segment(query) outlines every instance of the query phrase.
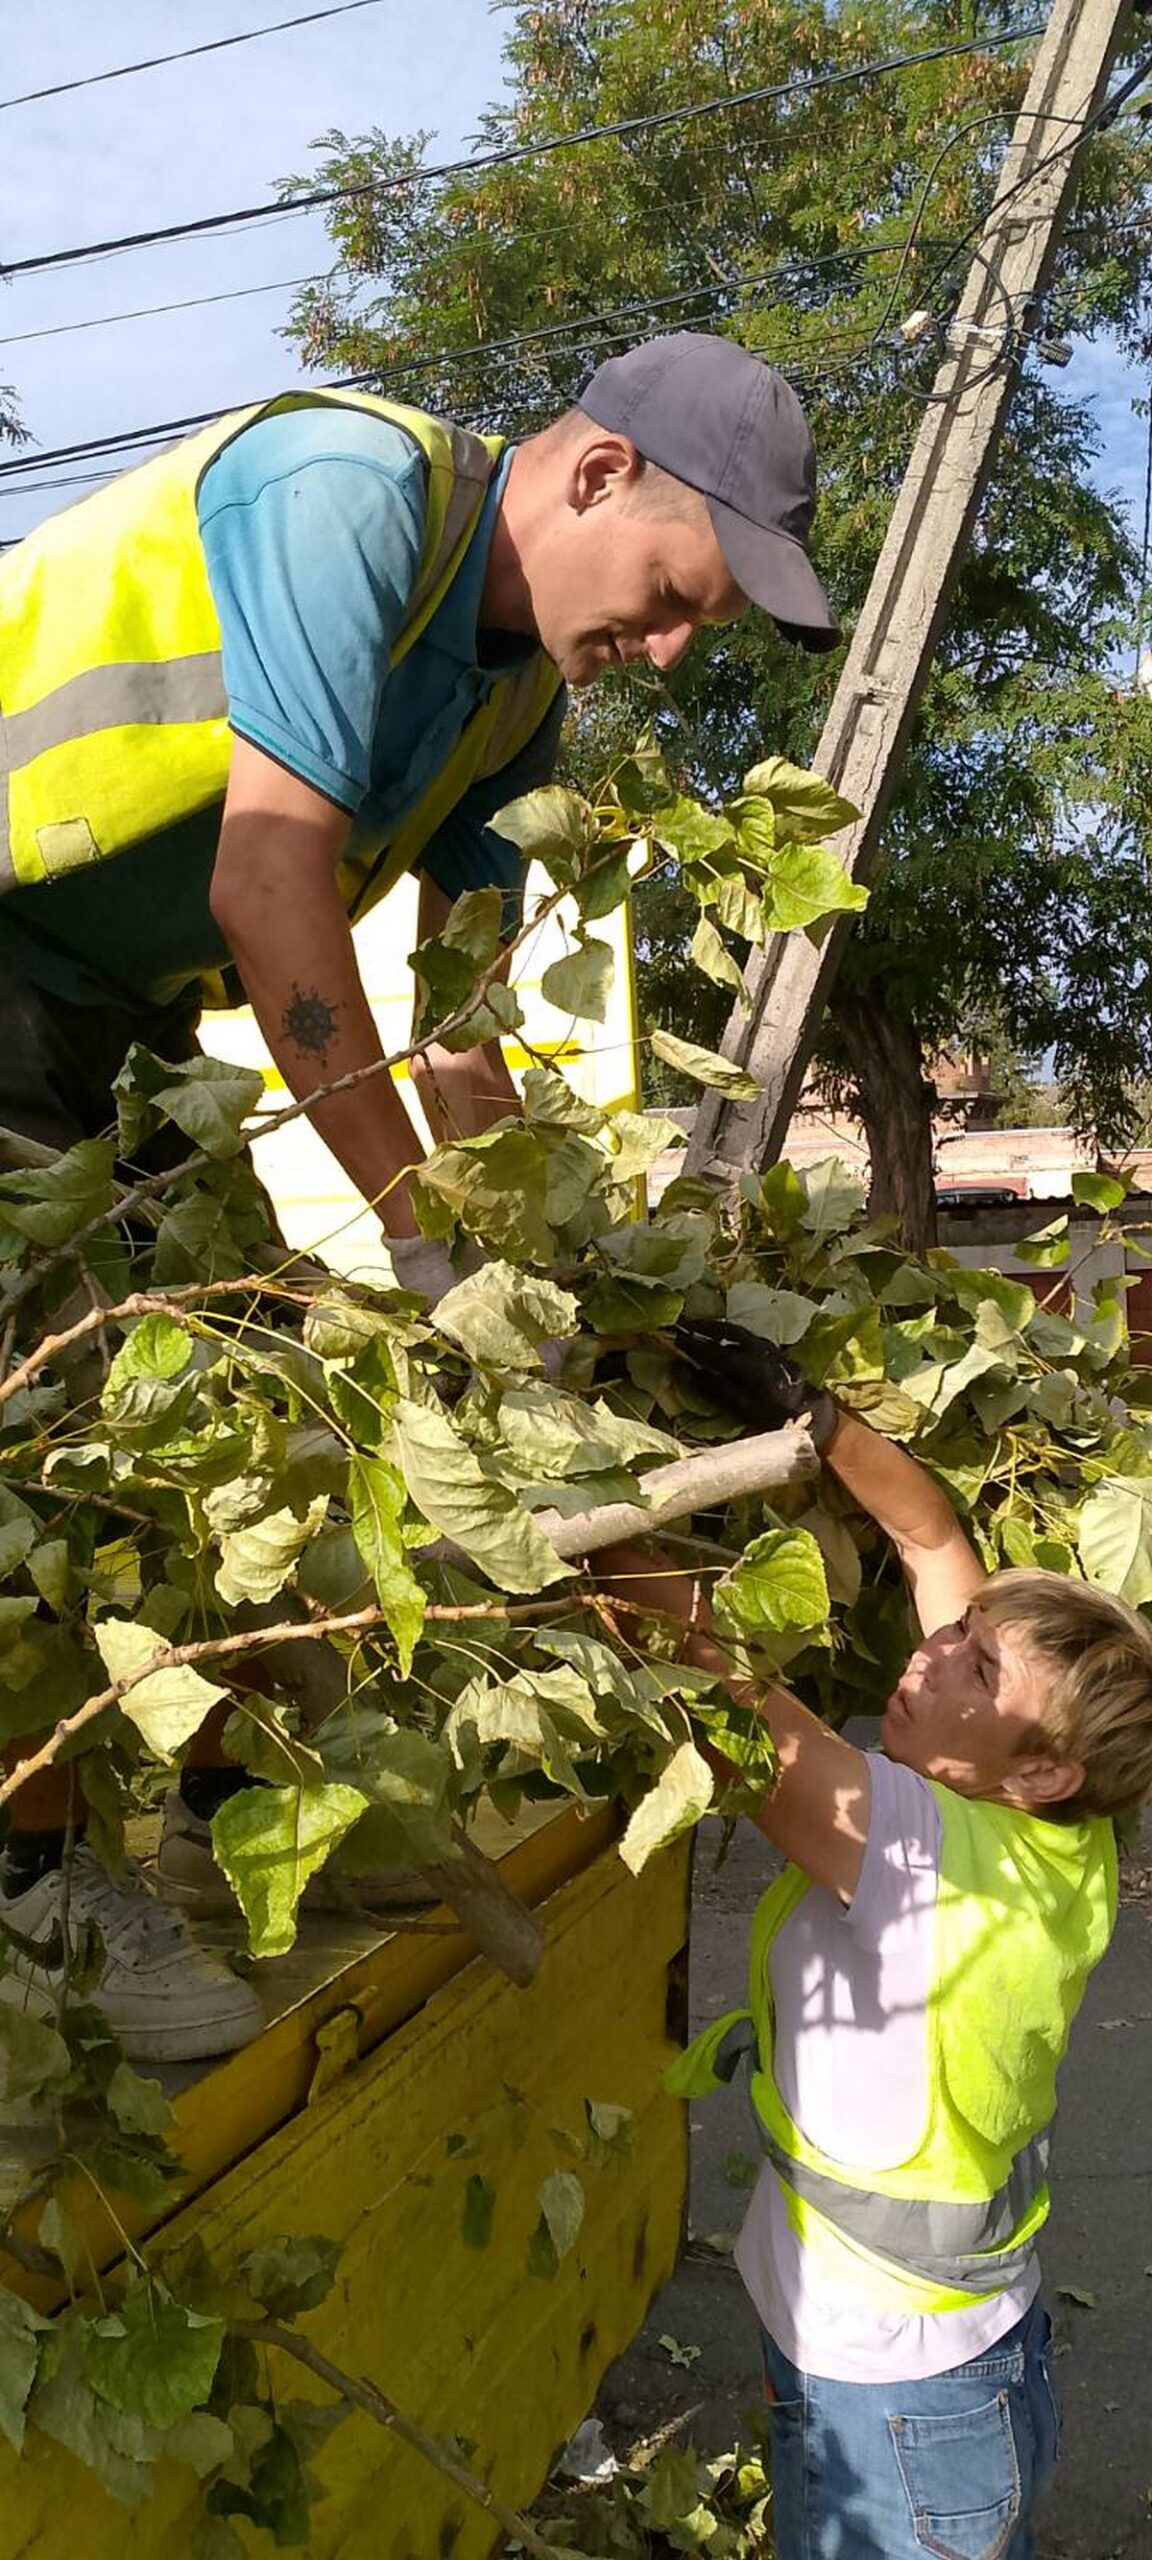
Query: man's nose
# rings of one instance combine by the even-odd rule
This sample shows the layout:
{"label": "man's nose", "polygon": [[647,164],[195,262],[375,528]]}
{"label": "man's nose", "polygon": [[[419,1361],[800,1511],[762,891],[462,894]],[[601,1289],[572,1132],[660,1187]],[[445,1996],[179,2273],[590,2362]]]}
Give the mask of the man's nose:
{"label": "man's nose", "polygon": [[687,621],[666,631],[650,634],[645,640],[644,653],[652,666],[662,672],[668,672],[678,664],[684,655],[694,635],[694,626]]}

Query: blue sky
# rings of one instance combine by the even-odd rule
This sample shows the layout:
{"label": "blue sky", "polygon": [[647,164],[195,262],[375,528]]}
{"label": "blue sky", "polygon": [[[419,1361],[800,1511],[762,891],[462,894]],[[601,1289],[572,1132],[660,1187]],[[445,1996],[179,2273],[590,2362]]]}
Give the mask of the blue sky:
{"label": "blue sky", "polygon": [[[392,135],[431,128],[444,154],[468,149],[481,110],[499,95],[505,21],[480,0],[441,0],[418,11],[411,0],[381,0],[355,13],[46,102],[0,112],[0,262],[269,200],[283,175],[309,171],[311,142],[334,125],[355,136],[377,124]],[[25,333],[171,301],[301,278],[331,263],[323,217],[316,213],[275,219],[235,233],[133,252],[0,285],[0,377],[19,392],[25,424],[44,449],[258,397],[304,378],[293,349],[277,337],[292,298],[287,289],[157,317],[11,344]],[[108,0],[99,11],[87,0],[6,1],[0,99],[299,13],[310,0]],[[61,491],[11,495],[0,478],[0,539],[10,539],[65,501]]]}
{"label": "blue sky", "polygon": [[[430,128],[440,155],[468,149],[481,110],[499,94],[505,17],[481,0],[444,0],[419,12],[410,0],[378,0],[356,13],[40,104],[0,111],[0,153],[5,179],[0,216],[0,259],[11,260],[271,198],[280,177],[310,170],[310,144],[331,125],[356,135],[377,124],[392,135]],[[44,449],[262,396],[304,378],[293,351],[276,334],[290,307],[290,284],[330,263],[321,214],[279,218],[235,233],[123,254],[0,286],[0,376],[18,389],[26,425]],[[86,0],[7,1],[0,98],[292,15],[309,0],[108,0],[99,12]],[[1130,410],[1136,380],[1108,346],[1082,347],[1059,384],[1087,400],[1100,422],[1099,485],[1122,491],[1139,533],[1146,433]],[[84,489],[22,487],[0,478],[0,540],[16,535]],[[244,299],[40,338],[25,334],[152,305],[268,285]]]}

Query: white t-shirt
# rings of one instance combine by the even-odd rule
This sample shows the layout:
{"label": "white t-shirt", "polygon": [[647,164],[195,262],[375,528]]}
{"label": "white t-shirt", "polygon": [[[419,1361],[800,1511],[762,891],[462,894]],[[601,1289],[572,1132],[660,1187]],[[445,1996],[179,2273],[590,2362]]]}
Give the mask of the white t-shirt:
{"label": "white t-shirt", "polygon": [[[827,1889],[814,1885],[777,1934],[769,1959],[776,2012],[775,2077],[785,2107],[808,2139],[831,2159],[863,2173],[901,2164],[915,2151],[926,2128],[929,2104],[927,2007],[941,1838],[940,1811],[931,1789],[919,1775],[871,1752],[871,1809],[867,1845],[856,1893],[847,1907]],[[800,2369],[828,2379],[867,2382],[928,2377],[979,2355],[1019,2320],[1039,2289],[1040,2275],[1035,2257],[1010,2287],[965,2309],[927,2316],[880,2309],[846,2249],[836,2249],[834,2265],[797,2239],[776,2173],[764,2164],[737,2247],[736,2262],[762,2322],[786,2357]]]}

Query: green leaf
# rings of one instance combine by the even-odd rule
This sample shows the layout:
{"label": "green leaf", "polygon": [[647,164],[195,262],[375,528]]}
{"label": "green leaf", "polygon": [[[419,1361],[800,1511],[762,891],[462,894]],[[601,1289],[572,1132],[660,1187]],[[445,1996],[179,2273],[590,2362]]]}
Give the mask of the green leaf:
{"label": "green leaf", "polygon": [[[200,1727],[207,1711],[228,1693],[186,1664],[164,1666],[140,1679],[120,1697],[121,1712],[137,1727],[149,1748],[161,1759],[171,1759]],[[114,1683],[137,1673],[159,1650],[155,1631],[134,1621],[107,1617],[94,1626],[93,1634],[110,1680]]]}
{"label": "green leaf", "polygon": [[1029,1265],[1040,1268],[1058,1268],[1067,1262],[1070,1248],[1067,1215],[1062,1215],[1030,1236],[1017,1240],[1014,1250],[1017,1259]]}
{"label": "green leaf", "polygon": [[113,2072],[105,2094],[105,2102],[123,2131],[161,2139],[166,2139],[172,2120],[172,2111],[169,2099],[159,2082],[142,2076],[125,2061],[120,2061]]}
{"label": "green leaf", "polygon": [[[467,1001],[476,979],[488,969],[499,953],[503,903],[502,893],[496,886],[464,893],[455,901],[441,930],[409,956],[409,964],[423,997],[417,1028],[422,1032],[443,1021]],[[510,991],[502,987],[488,991],[507,1001]]]}
{"label": "green leaf", "polygon": [[[644,2498],[645,2520],[658,2531],[675,2537],[672,2548],[707,2551],[712,2521],[702,2497],[702,2470],[693,2451],[666,2445],[653,2463],[645,2477]],[[659,2340],[674,2362],[689,2368],[699,2355],[699,2348],[683,2347],[672,2337]],[[707,2538],[697,2538],[695,2526],[707,2519]]]}
{"label": "green leaf", "polygon": [[333,1411],[348,1432],[363,1448],[376,1449],[384,1437],[398,1388],[395,1363],[383,1340],[366,1344],[346,1370],[332,1366],[328,1374],[328,1392]]}
{"label": "green leaf", "polygon": [[316,1785],[325,1776],[325,1764],[320,1753],[289,1730],[272,1703],[249,1694],[224,1727],[223,1742],[227,1755],[242,1764],[249,1777],[264,1779],[274,1785]]}
{"label": "green leaf", "polygon": [[600,920],[624,903],[631,886],[633,846],[625,843],[615,855],[602,846],[596,847],[588,869],[583,876],[573,883],[573,896],[584,922]]}
{"label": "green leaf", "polygon": [[462,893],[456,898],[440,931],[440,938],[447,948],[464,952],[479,971],[489,967],[500,951],[504,899],[502,890],[498,886],[491,885]]}
{"label": "green leaf", "polygon": [[76,1585],[67,1538],[57,1538],[41,1542],[29,1558],[29,1572],[38,1593],[54,1613],[62,1616],[74,1594]]}
{"label": "green leaf", "polygon": [[827,833],[834,833],[856,820],[861,813],[822,777],[777,755],[759,762],[744,776],[743,791],[750,796],[764,795],[771,802],[779,840],[815,841]]}
{"label": "green leaf", "polygon": [[245,2289],[272,2319],[290,2321],[324,2302],[335,2280],[343,2244],[321,2236],[288,2238],[248,2254],[240,2263],[239,2274]]}
{"label": "green leaf", "polygon": [[412,1501],[428,1521],[462,1548],[500,1588],[515,1592],[535,1592],[570,1575],[571,1568],[563,1564],[512,1492],[486,1474],[475,1456],[442,1411],[403,1400],[397,1405],[394,1426],[400,1469]]}
{"label": "green leaf", "polygon": [[564,1014],[600,1023],[606,1020],[615,967],[612,945],[597,939],[587,939],[545,969],[540,982],[544,1000]]}
{"label": "green leaf", "polygon": [[801,1222],[804,1230],[819,1241],[846,1233],[855,1223],[863,1208],[864,1190],[862,1182],[836,1156],[829,1156],[808,1169],[803,1177],[807,1206]]}
{"label": "green leaf", "polygon": [[660,808],[651,829],[654,840],[684,863],[698,861],[731,848],[733,844],[733,829],[728,817],[706,811],[696,799],[679,795]]}
{"label": "green leaf", "polygon": [[570,886],[584,868],[586,854],[594,839],[594,822],[588,805],[577,794],[558,785],[549,785],[524,795],[499,810],[490,822],[495,832],[517,845],[529,860],[541,862],[556,887]]}
{"label": "green leaf", "polygon": [[97,2395],[114,2408],[142,2419],[147,2426],[163,2429],[173,2425],[208,2398],[224,2338],[224,2323],[216,2317],[187,2310],[148,2278],[131,2285],[117,2312],[90,2324],[84,2335],[83,2372]]}
{"label": "green leaf", "polygon": [[820,1311],[817,1301],[788,1290],[768,1287],[758,1282],[739,1282],[728,1291],[726,1314],[729,1321],[744,1327],[779,1347],[793,1346],[802,1340]]}
{"label": "green leaf", "polygon": [[17,2453],[23,2449],[26,2407],[38,2366],[42,2333],[51,2325],[5,2286],[0,2288],[0,2430]]}
{"label": "green leaf", "polygon": [[541,1367],[540,1344],[572,1334],[578,1326],[577,1302],[569,1292],[506,1263],[495,1260],[456,1286],[436,1305],[433,1322],[465,1351],[469,1358],[503,1370],[533,1370]]}
{"label": "green leaf", "polygon": [[188,2466],[198,2479],[204,2479],[230,2458],[235,2448],[235,2440],[230,2426],[206,2409],[195,2409],[165,2432],[157,2451],[165,2460]]}
{"label": "green leaf", "polygon": [[36,1542],[37,1523],[32,1514],[22,1507],[13,1505],[15,1516],[6,1519],[0,1527],[0,1582],[17,1571]]}
{"label": "green leaf", "polygon": [[356,1720],[356,1749],[340,1749],[339,1718],[331,1720],[337,1729],[335,1748],[330,1724],[320,1729],[326,1767],[358,1786],[369,1800],[367,1809],[338,1851],[339,1870],[354,1876],[378,1868],[445,1863],[457,1854],[453,1835],[451,1802],[452,1762],[446,1744],[414,1729],[381,1729],[381,1719],[371,1718],[375,1729],[369,1737],[369,1717]]}
{"label": "green leaf", "polygon": [[539,2191],[540,2217],[529,2243],[528,2273],[548,2279],[554,2277],[562,2260],[574,2247],[584,2221],[585,2199],[581,2182],[571,2171],[555,2171],[544,2180]]}
{"label": "green leaf", "polygon": [[134,1045],[112,1088],[118,1109],[120,1151],[131,1159],[164,1118],[174,1122],[194,1146],[218,1161],[236,1155],[244,1145],[243,1124],[258,1108],[264,1092],[263,1073],[205,1055],[177,1064],[157,1059],[140,1044]]}
{"label": "green leaf", "polygon": [[578,1094],[561,1073],[551,1069],[532,1067],[525,1072],[522,1085],[522,1106],[524,1119],[530,1127],[538,1129],[570,1129],[586,1135],[599,1135],[607,1125],[604,1112]]}
{"label": "green leaf", "polygon": [[770,1233],[782,1242],[789,1242],[798,1237],[805,1223],[809,1208],[809,1195],[804,1181],[787,1161],[781,1161],[767,1168],[759,1179],[759,1191]]}
{"label": "green leaf", "polygon": [[725,1699],[719,1706],[698,1700],[694,1710],[709,1744],[729,1761],[753,1796],[761,1797],[773,1784],[778,1773],[778,1755],[766,1722],[753,1709],[740,1707]]}
{"label": "green leaf", "polygon": [[613,1411],[601,1397],[591,1402],[535,1382],[512,1390],[501,1399],[498,1416],[503,1442],[532,1478],[581,1477],[631,1463],[641,1456],[677,1458],[684,1454],[675,1438],[647,1423]]}
{"label": "green leaf", "polygon": [[494,2186],[480,2174],[473,2174],[468,2180],[465,2192],[461,2224],[461,2236],[466,2246],[478,2250],[486,2249],[490,2242],[497,2198]]}
{"label": "green leaf", "polygon": [[1087,1577],[1137,1607],[1152,1600],[1152,1480],[1109,1478],[1091,1491],[1081,1510],[1076,1535],[1081,1560]]}
{"label": "green leaf", "polygon": [[690,944],[690,956],[695,965],[716,984],[730,988],[743,1000],[747,993],[743,973],[710,918],[701,914]]}
{"label": "green leaf", "polygon": [[910,1372],[901,1381],[902,1393],[937,1418],[943,1415],[970,1386],[990,1373],[1002,1373],[1005,1366],[1004,1350],[990,1351],[974,1340],[960,1359],[948,1361],[930,1361]]}
{"label": "green leaf", "polygon": [[349,1499],[355,1545],[367,1568],[396,1647],[402,1675],[407,1678],[424,1621],[426,1597],[409,1564],[401,1527],[407,1497],[404,1480],[383,1458],[355,1455],[349,1465]]}
{"label": "green leaf", "polygon": [[[319,2492],[296,2439],[296,2431],[286,2423],[287,2410],[282,2408],[265,2441],[254,2451],[244,2485],[234,2485],[228,2469],[211,2486],[206,2496],[211,2515],[240,2514],[271,2536],[278,2549],[308,2545],[311,2535],[310,2508]],[[320,2415],[313,2403],[313,2417]]]}
{"label": "green leaf", "polygon": [[676,1749],[657,1781],[633,1811],[620,1845],[620,1856],[633,1874],[639,1874],[652,1856],[701,1819],[713,1798],[713,1777],[706,1761],[689,1740]]}
{"label": "green leaf", "polygon": [[128,1333],[113,1361],[105,1384],[102,1402],[105,1410],[113,1410],[124,1388],[135,1379],[169,1380],[183,1375],[193,1357],[193,1343],[187,1328],[164,1313],[154,1313],[139,1320]]}
{"label": "green leaf", "polygon": [[388,1337],[395,1325],[395,1317],[388,1310],[354,1296],[350,1290],[334,1286],[325,1289],[311,1301],[304,1320],[303,1337],[306,1347],[324,1360],[353,1359],[368,1346],[382,1344],[386,1350]]}
{"label": "green leaf", "polygon": [[507,1743],[529,1765],[537,1765],[556,1784],[579,1797],[585,1794],[560,1726],[563,1722],[575,1735],[577,1747],[585,1750],[599,1738],[601,1730],[595,1704],[586,1683],[571,1671],[534,1671],[503,1681],[485,1681],[481,1676],[469,1681],[454,1704],[445,1726],[445,1738],[463,1765],[467,1765],[472,1735],[482,1751],[497,1743]]}
{"label": "green leaf", "polygon": [[45,2344],[41,2371],[27,2412],[39,2432],[66,2447],[95,2474],[109,2494],[130,2506],[148,2494],[154,2480],[148,2454],[153,2440],[140,2419],[128,2417],[97,2396],[81,2367],[90,2330],[80,2323]]}
{"label": "green leaf", "polygon": [[600,2165],[612,2158],[623,2159],[631,2156],[635,2144],[636,2122],[634,2111],[626,2106],[611,2102],[601,2102],[585,2099],[585,2110],[589,2126],[590,2154]]}
{"label": "green leaf", "polygon": [[610,1163],[613,1182],[622,1184],[643,1178],[658,1158],[671,1148],[686,1145],[686,1135],[677,1122],[663,1115],[619,1109],[612,1113],[608,1126],[616,1148]]}
{"label": "green leaf", "polygon": [[467,1228],[515,1258],[549,1264],[554,1257],[555,1241],[545,1208],[548,1157],[540,1139],[525,1127],[505,1127],[486,1134],[482,1139],[440,1147],[422,1166],[419,1178],[419,1195],[430,1194]]}
{"label": "green leaf", "polygon": [[826,845],[795,845],[782,850],[775,859],[764,903],[765,930],[776,932],[801,930],[835,913],[858,913],[868,905],[868,889],[851,879],[839,857]]}
{"label": "green leaf", "polygon": [[755,1099],[761,1092],[759,1081],[732,1062],[659,1027],[649,1034],[649,1044],[655,1056],[705,1087],[717,1090],[735,1099]]}
{"label": "green leaf", "polygon": [[44,1169],[26,1169],[0,1176],[0,1229],[12,1228],[29,1241],[43,1248],[56,1248],[112,1206],[115,1194],[114,1176],[115,1144],[112,1140],[96,1139],[82,1141]]}
{"label": "green leaf", "polygon": [[743,1636],[776,1635],[825,1625],[831,1611],[822,1552],[810,1532],[796,1528],[770,1530],[751,1542],[737,1565],[715,1585],[714,1604],[718,1617]]}
{"label": "green leaf", "polygon": [[215,1577],[216,1590],[229,1607],[246,1600],[258,1604],[270,1601],[293,1576],[301,1555],[323,1524],[328,1508],[328,1496],[320,1493],[310,1504],[302,1521],[290,1508],[272,1512],[246,1526],[226,1533],[220,1540],[221,1562]]}
{"label": "green leaf", "polygon": [[248,1923],[251,1952],[260,1957],[286,1953],[294,1943],[297,1905],[309,1877],[318,1870],[363,1813],[368,1799],[358,1788],[328,1782],[315,1788],[265,1787],[241,1790],[220,1809],[212,1823],[213,1850],[240,1902]]}
{"label": "green leaf", "polygon": [[1077,1205],[1089,1207],[1105,1215],[1121,1206],[1127,1197],[1131,1184],[1131,1176],[1121,1178],[1093,1172],[1080,1172],[1073,1175],[1071,1185],[1072,1198]]}
{"label": "green leaf", "polygon": [[[933,1252],[930,1258],[933,1269],[942,1272],[950,1295],[969,1311],[978,1311],[981,1305],[991,1301],[999,1310],[1012,1334],[1019,1335],[1029,1330],[1037,1313],[1037,1302],[1034,1292],[1024,1283],[991,1269],[964,1267],[942,1252]],[[885,1290],[886,1304],[893,1301]]]}

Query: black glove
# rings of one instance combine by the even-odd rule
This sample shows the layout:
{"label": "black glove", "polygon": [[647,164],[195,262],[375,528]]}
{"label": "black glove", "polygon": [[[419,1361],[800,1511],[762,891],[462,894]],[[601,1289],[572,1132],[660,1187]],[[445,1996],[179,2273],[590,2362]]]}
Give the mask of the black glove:
{"label": "black glove", "polygon": [[760,1432],[782,1427],[786,1423],[806,1416],[811,1439],[818,1450],[824,1449],[837,1427],[840,1412],[828,1390],[811,1385],[798,1365],[771,1343],[740,1325],[720,1320],[681,1320],[673,1330],[678,1351],[705,1383],[718,1404],[751,1429]]}

